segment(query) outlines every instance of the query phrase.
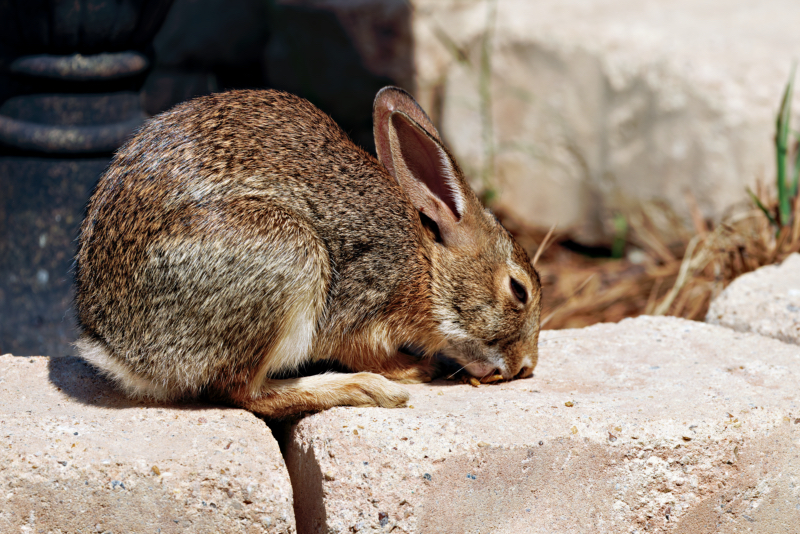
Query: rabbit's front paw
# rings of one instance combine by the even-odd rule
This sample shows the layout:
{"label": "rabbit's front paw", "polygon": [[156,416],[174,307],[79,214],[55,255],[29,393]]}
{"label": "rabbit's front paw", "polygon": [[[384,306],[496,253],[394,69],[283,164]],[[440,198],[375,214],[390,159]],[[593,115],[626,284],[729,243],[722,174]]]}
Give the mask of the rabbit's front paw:
{"label": "rabbit's front paw", "polygon": [[372,373],[363,372],[352,375],[352,382],[344,387],[342,393],[350,397],[349,402],[341,403],[356,406],[378,406],[388,408],[405,406],[409,398],[409,394],[404,388],[382,376]]}
{"label": "rabbit's front paw", "polygon": [[401,386],[377,374],[365,372],[351,374],[328,373],[291,379],[268,379],[263,382],[261,391],[254,395],[249,389],[227,392],[230,402],[236,405],[267,417],[280,418],[302,413],[315,412],[338,406],[377,406],[391,408],[404,406],[409,398],[408,392]]}

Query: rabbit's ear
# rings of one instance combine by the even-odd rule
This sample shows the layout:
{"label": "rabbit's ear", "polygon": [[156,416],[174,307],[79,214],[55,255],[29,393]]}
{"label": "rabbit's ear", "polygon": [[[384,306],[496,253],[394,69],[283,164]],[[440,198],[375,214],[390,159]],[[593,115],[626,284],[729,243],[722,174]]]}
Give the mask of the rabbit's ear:
{"label": "rabbit's ear", "polygon": [[375,97],[373,108],[373,132],[378,158],[394,177],[395,172],[391,154],[389,135],[389,119],[393,112],[399,111],[410,117],[432,137],[441,144],[440,135],[427,115],[410,94],[400,88],[388,86],[380,90]]}
{"label": "rabbit's ear", "polygon": [[387,165],[417,210],[435,222],[438,227],[442,242],[446,245],[463,244],[469,233],[465,225],[460,223],[470,205],[469,189],[452,158],[440,142],[408,115],[400,111],[395,111],[389,116],[388,123],[389,156],[386,161],[391,160],[391,168]]}

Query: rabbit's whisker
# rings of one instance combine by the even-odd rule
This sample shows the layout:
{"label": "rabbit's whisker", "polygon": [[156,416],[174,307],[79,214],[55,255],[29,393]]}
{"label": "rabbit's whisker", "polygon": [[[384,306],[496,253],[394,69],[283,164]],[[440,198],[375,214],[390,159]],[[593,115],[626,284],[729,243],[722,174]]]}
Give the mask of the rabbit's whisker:
{"label": "rabbit's whisker", "polygon": [[447,379],[451,379],[457,374],[463,370],[465,369],[468,364],[466,364],[464,365],[453,373],[447,377]]}

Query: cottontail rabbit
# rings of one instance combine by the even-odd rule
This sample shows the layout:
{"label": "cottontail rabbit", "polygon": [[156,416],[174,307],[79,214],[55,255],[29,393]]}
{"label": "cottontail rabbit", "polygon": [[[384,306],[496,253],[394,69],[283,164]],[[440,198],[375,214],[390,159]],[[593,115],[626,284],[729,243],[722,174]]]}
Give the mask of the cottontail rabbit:
{"label": "cottontail rabbit", "polygon": [[[83,333],[77,345],[80,355],[110,376],[131,396],[168,400],[205,394],[267,416],[277,417],[341,405],[396,407],[408,401],[407,391],[395,383],[431,380],[432,363],[397,352],[402,345],[418,346],[427,356],[442,350],[478,377],[496,370],[506,378],[530,376],[536,363],[541,291],[539,279],[523,249],[479,202],[427,116],[407,92],[389,86],[378,93],[373,109],[375,138],[380,162],[353,144],[333,120],[302,98],[276,91],[236,91],[196,98],[150,120],[117,154],[93,193],[81,228],[76,262],[77,314]],[[330,373],[291,379],[281,377],[307,363],[325,358],[337,361],[356,374]]]}

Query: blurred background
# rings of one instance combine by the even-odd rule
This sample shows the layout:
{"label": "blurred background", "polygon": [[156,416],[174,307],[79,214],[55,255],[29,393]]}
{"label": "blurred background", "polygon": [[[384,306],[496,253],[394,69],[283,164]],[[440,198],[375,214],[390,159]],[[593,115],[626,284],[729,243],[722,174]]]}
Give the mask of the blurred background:
{"label": "blurred background", "polygon": [[781,154],[775,117],[796,125],[796,109],[781,105],[794,58],[800,56],[800,4],[786,0],[758,2],[709,0],[190,0],[147,2],[143,0],[11,1],[0,3],[0,353],[69,355],[76,333],[72,309],[72,259],[84,205],[113,152],[145,119],[197,95],[238,88],[279,88],[301,95],[331,115],[358,144],[373,152],[371,109],[373,95],[384,85],[398,85],[413,93],[432,118],[478,192],[536,259],[545,287],[545,321],[548,328],[574,327],[646,313],[671,314],[702,320],[711,298],[736,276],[796,251],[800,238],[795,167],[797,148],[789,126]]}

